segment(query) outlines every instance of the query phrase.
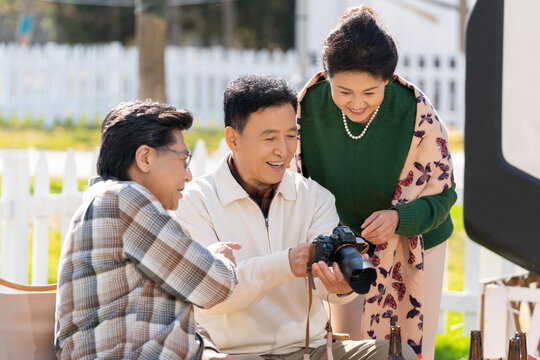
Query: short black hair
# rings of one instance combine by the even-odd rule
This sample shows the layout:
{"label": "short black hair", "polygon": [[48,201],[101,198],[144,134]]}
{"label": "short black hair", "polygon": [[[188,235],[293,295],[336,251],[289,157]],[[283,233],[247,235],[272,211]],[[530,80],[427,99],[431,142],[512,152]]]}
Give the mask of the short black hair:
{"label": "short black hair", "polygon": [[144,101],[122,102],[111,110],[105,117],[101,127],[101,141],[97,164],[97,173],[104,179],[114,178],[121,181],[130,181],[128,171],[134,160],[137,149],[142,145],[147,145],[154,148],[168,146],[175,143],[174,130],[183,131],[189,129],[193,121],[191,113],[186,110],[178,110],[172,106],[148,100]]}
{"label": "short black hair", "polygon": [[324,68],[329,77],[333,77],[337,72],[358,71],[367,72],[374,77],[390,81],[396,68],[398,60],[398,51],[392,36],[382,27],[374,11],[367,6],[349,7],[344,13],[335,28],[329,32],[323,44],[322,61]]}
{"label": "short black hair", "polygon": [[248,117],[253,113],[271,106],[278,106],[290,103],[296,113],[297,103],[296,90],[286,81],[282,78],[260,75],[251,74],[242,76],[230,83],[224,94],[224,105],[225,127],[230,126],[241,133],[246,126]]}

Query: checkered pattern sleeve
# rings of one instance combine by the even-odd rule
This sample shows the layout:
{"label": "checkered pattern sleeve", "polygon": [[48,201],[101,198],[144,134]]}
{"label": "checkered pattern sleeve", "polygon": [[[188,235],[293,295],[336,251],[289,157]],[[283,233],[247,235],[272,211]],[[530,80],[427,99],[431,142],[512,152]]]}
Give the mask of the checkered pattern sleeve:
{"label": "checkered pattern sleeve", "polygon": [[145,188],[135,182],[122,182],[97,178],[85,193],[84,202],[75,213],[65,239],[59,265],[55,336],[55,345],[58,359],[124,358],[135,359],[189,359],[200,358],[203,347],[212,347],[197,332],[193,306],[210,307],[226,299],[237,283],[236,270],[231,262],[214,256],[184,232],[179,224],[164,209],[159,201]]}
{"label": "checkered pattern sleeve", "polygon": [[125,228],[123,235],[124,250],[127,256],[136,266],[140,270],[166,292],[178,298],[202,308],[209,308],[226,299],[231,293],[236,283],[236,274],[233,264],[227,260],[222,260],[215,257],[204,247],[186,235],[178,222],[165,212],[157,200],[152,200],[137,193],[138,189],[130,187],[125,189],[129,193],[119,197],[120,217],[123,221]]}

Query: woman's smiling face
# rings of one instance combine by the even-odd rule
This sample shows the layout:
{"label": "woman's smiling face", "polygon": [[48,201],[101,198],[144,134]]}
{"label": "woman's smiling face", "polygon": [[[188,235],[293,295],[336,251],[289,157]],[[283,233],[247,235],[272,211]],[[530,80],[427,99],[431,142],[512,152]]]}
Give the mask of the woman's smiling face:
{"label": "woman's smiling face", "polygon": [[377,77],[373,77],[370,73],[361,71],[350,71],[345,72],[338,72],[328,79],[331,86],[331,94],[334,102],[345,114],[351,121],[365,124],[369,121],[370,117],[383,101],[385,87],[388,82]]}

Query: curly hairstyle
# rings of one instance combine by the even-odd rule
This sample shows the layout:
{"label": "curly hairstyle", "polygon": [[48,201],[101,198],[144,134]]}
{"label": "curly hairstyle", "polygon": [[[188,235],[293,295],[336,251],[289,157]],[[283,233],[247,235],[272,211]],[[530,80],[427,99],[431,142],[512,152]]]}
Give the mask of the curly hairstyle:
{"label": "curly hairstyle", "polygon": [[395,70],[398,60],[398,54],[396,45],[392,37],[380,24],[378,17],[372,9],[366,6],[350,7],[343,13],[341,19],[328,34],[323,44],[322,53],[322,62],[325,70],[330,78],[339,72],[355,71],[368,72],[374,77],[384,80],[390,80]]}

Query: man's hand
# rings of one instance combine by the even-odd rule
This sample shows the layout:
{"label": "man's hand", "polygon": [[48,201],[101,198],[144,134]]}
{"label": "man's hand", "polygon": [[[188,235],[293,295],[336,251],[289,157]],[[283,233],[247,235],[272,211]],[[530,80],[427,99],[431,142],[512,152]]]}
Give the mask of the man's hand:
{"label": "man's hand", "polygon": [[233,250],[239,250],[241,249],[241,245],[237,243],[233,242],[218,242],[216,243],[211,245],[206,248],[212,253],[216,255],[220,254],[224,256],[231,261],[232,261],[236,267],[236,263],[235,258],[233,254]]}
{"label": "man's hand", "polygon": [[234,360],[238,360],[238,358],[234,357],[234,356],[222,353],[219,353],[209,348],[205,348],[202,355],[202,360],[210,360],[221,359]]}
{"label": "man's hand", "polygon": [[338,294],[348,294],[353,291],[345,279],[337,263],[333,262],[331,270],[324,261],[320,261],[317,263],[313,263],[312,268],[313,276],[319,278],[324,285],[326,289],[329,293]]}
{"label": "man's hand", "polygon": [[396,210],[383,210],[372,213],[361,226],[362,230],[361,236],[373,244],[377,245],[398,237],[395,233],[399,224],[399,212]]}
{"label": "man's hand", "polygon": [[303,243],[289,250],[289,262],[292,273],[297,277],[307,277],[307,263],[309,256],[309,251],[310,243]]}

